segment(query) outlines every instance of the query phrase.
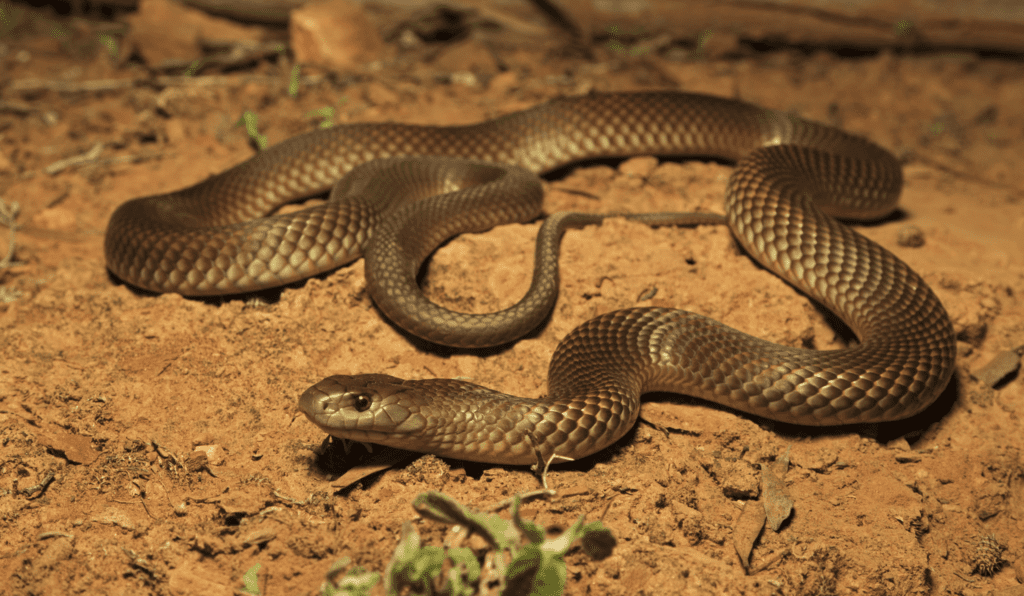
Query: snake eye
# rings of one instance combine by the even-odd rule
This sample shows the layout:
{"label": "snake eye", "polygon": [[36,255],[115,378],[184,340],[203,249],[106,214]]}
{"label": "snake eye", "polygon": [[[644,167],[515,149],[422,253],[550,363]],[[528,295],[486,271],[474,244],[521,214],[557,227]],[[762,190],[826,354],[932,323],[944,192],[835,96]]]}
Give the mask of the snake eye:
{"label": "snake eye", "polygon": [[357,394],[353,396],[355,409],[359,412],[363,412],[368,409],[372,403],[371,395],[363,393],[364,394]]}

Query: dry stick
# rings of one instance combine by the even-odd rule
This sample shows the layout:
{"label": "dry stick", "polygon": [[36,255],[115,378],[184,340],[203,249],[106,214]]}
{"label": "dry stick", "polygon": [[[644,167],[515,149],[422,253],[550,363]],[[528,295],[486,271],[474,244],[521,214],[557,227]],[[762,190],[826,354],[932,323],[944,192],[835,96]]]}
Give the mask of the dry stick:
{"label": "dry stick", "polygon": [[[140,77],[117,79],[101,79],[81,81],[68,81],[34,78],[13,80],[6,86],[6,90],[19,93],[31,93],[43,91],[52,91],[62,93],[88,93],[102,91],[111,91],[127,89],[139,86],[151,85],[159,88],[164,87],[192,86],[199,87],[226,86],[254,83],[274,84],[282,82],[281,76],[253,75],[232,76],[226,75],[210,75],[206,76],[172,76]],[[325,75],[310,75],[301,78],[300,85],[305,86],[318,84],[326,79]]]}
{"label": "dry stick", "polygon": [[[104,146],[103,143],[96,143],[93,147],[83,153],[54,162],[44,168],[44,172],[50,175],[55,175],[67,169],[82,165],[109,165],[127,163],[135,163],[160,157],[162,153],[146,153],[100,158]],[[63,196],[51,202],[48,206],[52,206],[64,198]]]}
{"label": "dry stick", "polygon": [[23,115],[37,111],[41,109],[30,104],[21,102],[5,100],[0,100],[0,112],[8,112]]}
{"label": "dry stick", "polygon": [[287,48],[283,42],[244,42],[208,40],[202,40],[201,44],[204,51],[201,57],[197,59],[168,58],[152,66],[157,70],[166,71],[184,70],[194,68],[214,67],[221,69],[244,66],[251,63],[280,54]]}
{"label": "dry stick", "polygon": [[68,168],[85,163],[93,163],[98,159],[104,147],[103,143],[98,142],[84,153],[72,156],[57,161],[45,167],[44,172],[50,175],[54,175]]}

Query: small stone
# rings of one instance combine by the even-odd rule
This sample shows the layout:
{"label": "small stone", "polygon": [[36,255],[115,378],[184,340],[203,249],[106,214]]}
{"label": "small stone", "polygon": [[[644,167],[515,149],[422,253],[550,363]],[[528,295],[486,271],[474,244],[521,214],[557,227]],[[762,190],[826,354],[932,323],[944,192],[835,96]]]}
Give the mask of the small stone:
{"label": "small stone", "polygon": [[208,467],[208,459],[206,453],[199,451],[193,451],[186,460],[185,465],[189,472],[198,472]]}
{"label": "small stone", "polygon": [[634,177],[642,179],[648,178],[658,165],[658,159],[653,157],[645,156],[631,158],[621,163],[618,168],[621,173],[629,177]]}
{"label": "small stone", "polygon": [[901,246],[919,248],[925,244],[925,236],[923,231],[918,227],[914,225],[906,225],[899,229],[897,233],[897,243]]}
{"label": "small stone", "polygon": [[224,450],[220,445],[199,445],[194,448],[194,452],[202,452],[206,455],[207,460],[210,465],[222,465],[227,457]]}
{"label": "small stone", "polygon": [[313,64],[336,70],[352,69],[379,58],[384,46],[382,37],[367,15],[362,5],[348,0],[331,0],[324,2],[310,3],[292,11],[289,26],[291,45],[296,61],[302,64]]}

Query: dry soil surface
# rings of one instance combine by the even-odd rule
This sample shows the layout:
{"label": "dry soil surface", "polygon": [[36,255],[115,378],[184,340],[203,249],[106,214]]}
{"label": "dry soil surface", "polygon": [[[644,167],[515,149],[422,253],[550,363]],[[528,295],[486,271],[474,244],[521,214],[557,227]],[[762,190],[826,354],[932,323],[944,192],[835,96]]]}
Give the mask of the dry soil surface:
{"label": "dry soil surface", "polygon": [[[567,594],[950,594],[1019,593],[1024,576],[1024,466],[1020,415],[1024,409],[1024,382],[1016,375],[991,389],[971,375],[1000,352],[1024,344],[1024,78],[1020,60],[969,54],[875,54],[841,57],[826,51],[781,50],[717,60],[630,56],[613,48],[591,47],[589,56],[545,44],[492,46],[466,41],[410,50],[355,75],[320,78],[287,95],[287,65],[265,63],[190,84],[141,84],[107,92],[6,91],[0,115],[0,198],[21,204],[15,263],[2,278],[5,300],[0,313],[0,593],[231,594],[257,562],[265,594],[313,593],[340,558],[383,572],[416,494],[435,489],[480,509],[537,486],[530,470],[468,464],[425,456],[355,483],[332,483],[353,459],[296,411],[297,396],[330,373],[379,372],[406,378],[463,377],[513,394],[543,396],[548,359],[562,337],[588,318],[619,308],[654,304],[692,310],[776,343],[827,349],[845,344],[819,308],[743,254],[725,227],[652,228],[616,220],[565,235],[561,292],[552,317],[538,332],[506,348],[482,352],[445,350],[408,337],[384,320],[366,294],[362,262],[254,299],[200,300],[132,291],[104,269],[103,236],[111,212],[127,199],[188,186],[254,155],[238,120],[246,108],[255,111],[271,144],[317,126],[309,111],[333,105],[336,123],[390,121],[445,125],[481,121],[561,95],[623,90],[680,89],[738,98],[834,125],[875,140],[905,161],[901,212],[877,224],[856,227],[917,270],[945,303],[960,341],[956,375],[937,403],[924,414],[899,423],[829,430],[782,426],[678,396],[653,395],[634,431],[604,452],[549,473],[557,497],[528,504],[525,515],[556,531],[579,518],[602,519],[619,541],[612,557],[595,563],[577,548],[569,552]],[[585,164],[546,179],[545,210],[720,210],[730,164],[696,161],[664,162],[644,155],[613,164]],[[430,297],[452,308],[480,312],[509,306],[528,285],[536,222],[458,238],[435,253],[424,279]],[[4,80],[80,81],[145,76],[139,66],[114,66],[105,54],[75,56],[46,35],[7,41],[0,59]],[[733,544],[740,512],[760,499],[760,468],[789,454],[792,463],[784,481],[795,511],[779,531],[762,533],[745,572]],[[908,224],[923,231],[924,246],[904,247],[896,239]],[[99,144],[94,158],[49,174],[47,165],[85,153]],[[417,520],[423,539],[440,543],[444,528]]]}

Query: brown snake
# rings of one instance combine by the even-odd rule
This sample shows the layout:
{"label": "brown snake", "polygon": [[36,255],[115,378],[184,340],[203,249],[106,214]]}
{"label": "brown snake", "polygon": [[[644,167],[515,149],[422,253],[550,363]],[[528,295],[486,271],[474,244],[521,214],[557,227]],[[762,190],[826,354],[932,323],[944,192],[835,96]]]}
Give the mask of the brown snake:
{"label": "brown snake", "polygon": [[[367,161],[396,156],[435,155],[517,165],[536,173],[586,158],[640,154],[713,156],[737,161],[726,195],[725,217],[738,242],[763,265],[832,311],[860,337],[860,344],[843,350],[817,351],[782,346],[754,338],[699,315],[680,310],[640,308],[612,312],[582,324],[562,341],[551,360],[547,399],[522,399],[456,380],[405,381],[384,375],[331,376],[303,393],[299,407],[312,421],[332,435],[475,461],[516,464],[584,457],[615,442],[636,422],[641,394],[657,390],[685,393],[776,420],[819,426],[907,418],[928,406],[945,387],[953,371],[956,343],[947,313],[923,280],[893,254],[831,218],[875,219],[892,211],[903,181],[898,161],[876,145],[832,128],[733,100],[675,93],[637,93],[564,98],[473,126],[441,128],[391,124],[349,125],[296,137],[190,189],[126,203],[113,215],[106,240],[108,267],[121,278],[147,289],[194,294],[229,293],[284,283],[336,267],[357,257],[368,236],[368,287],[378,284],[399,293],[374,298],[380,307],[413,332],[458,345],[491,345],[512,339],[489,336],[487,316],[427,310],[407,285],[431,250],[455,232],[493,227],[495,206],[474,208],[477,185],[455,194],[460,211],[452,212],[446,198],[412,202],[379,214],[361,201],[343,202],[341,196],[365,196],[369,178],[344,179],[325,206],[257,220],[283,202],[326,190],[346,172]],[[483,182],[502,190],[509,179],[521,183],[518,169],[442,160],[385,163],[380,171],[395,195],[427,185],[423,178],[442,176],[425,195]],[[534,310],[554,299],[535,300],[533,290],[557,291],[557,282],[539,275],[551,267],[539,243],[533,285],[523,301]],[[488,321],[510,320],[521,335],[546,315],[528,323],[518,304]],[[382,267],[369,263],[378,236],[390,236],[398,245],[381,253]],[[504,220],[523,221],[537,216],[532,201],[529,207],[500,214]],[[556,239],[565,225],[579,225],[570,218],[552,225],[548,235]],[[457,339],[468,328],[470,340]]]}

